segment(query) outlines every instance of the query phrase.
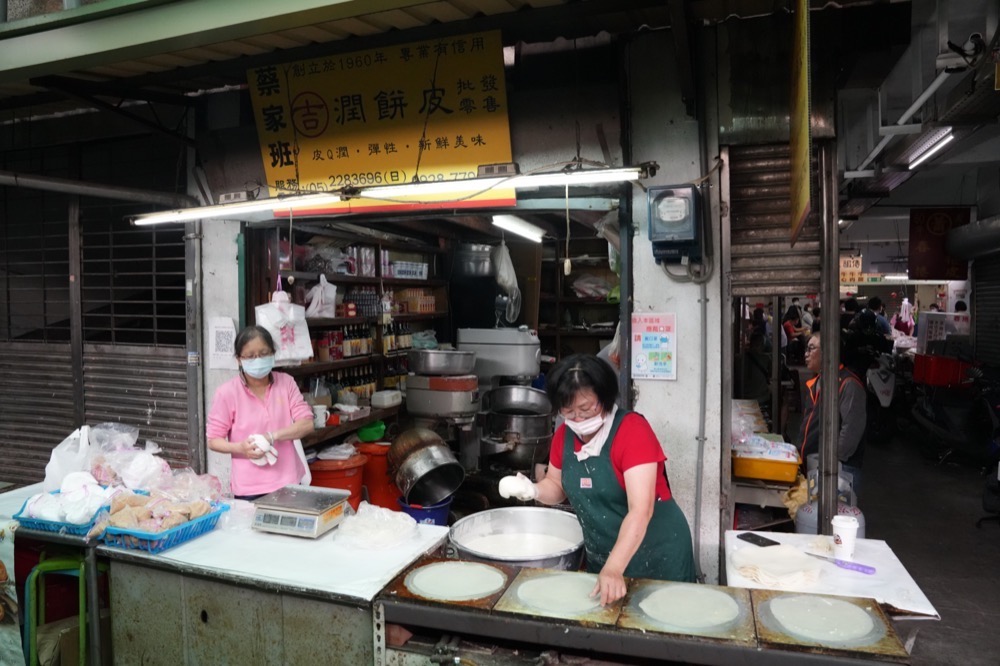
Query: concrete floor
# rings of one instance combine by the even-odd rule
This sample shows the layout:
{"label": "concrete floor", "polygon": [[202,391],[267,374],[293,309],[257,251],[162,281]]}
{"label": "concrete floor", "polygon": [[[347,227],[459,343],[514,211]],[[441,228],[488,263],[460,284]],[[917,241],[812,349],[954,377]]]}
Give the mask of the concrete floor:
{"label": "concrete floor", "polygon": [[956,464],[941,465],[925,460],[906,435],[900,435],[885,445],[868,447],[864,466],[864,496],[859,503],[866,517],[867,537],[886,541],[941,615],[941,622],[921,622],[912,656],[914,666],[971,666],[1000,664],[1000,524],[990,521],[977,530],[974,522],[984,514],[981,505],[983,477],[979,469]]}

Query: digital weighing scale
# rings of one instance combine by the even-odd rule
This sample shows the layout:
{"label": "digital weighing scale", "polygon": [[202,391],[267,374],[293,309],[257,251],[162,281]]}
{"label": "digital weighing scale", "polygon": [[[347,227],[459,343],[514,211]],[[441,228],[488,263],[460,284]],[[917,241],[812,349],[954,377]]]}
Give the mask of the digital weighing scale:
{"label": "digital weighing scale", "polygon": [[350,492],[345,490],[297,485],[290,485],[253,501],[256,507],[252,527],[260,531],[311,538],[316,538],[329,531],[343,520]]}

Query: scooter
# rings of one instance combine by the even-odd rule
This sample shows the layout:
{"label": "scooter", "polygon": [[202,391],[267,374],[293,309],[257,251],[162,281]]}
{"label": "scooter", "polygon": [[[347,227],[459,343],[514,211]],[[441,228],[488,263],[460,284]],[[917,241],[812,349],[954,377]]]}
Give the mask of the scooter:
{"label": "scooter", "polygon": [[1000,382],[993,378],[987,378],[980,368],[968,369],[969,380],[957,386],[940,387],[924,385],[911,411],[911,415],[921,434],[929,456],[936,459],[939,464],[952,459],[962,460],[980,467],[991,466],[1000,456]]}

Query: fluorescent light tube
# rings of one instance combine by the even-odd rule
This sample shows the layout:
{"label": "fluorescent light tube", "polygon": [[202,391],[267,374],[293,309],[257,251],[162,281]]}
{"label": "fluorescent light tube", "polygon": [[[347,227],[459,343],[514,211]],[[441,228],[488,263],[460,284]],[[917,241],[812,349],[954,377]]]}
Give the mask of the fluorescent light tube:
{"label": "fluorescent light tube", "polygon": [[912,162],[909,164],[908,169],[912,170],[937,152],[952,140],[955,136],[950,132],[924,152]]}
{"label": "fluorescent light tube", "polygon": [[360,188],[356,195],[361,198],[382,199],[392,199],[400,197],[425,195],[460,194],[483,192],[499,187],[510,188],[532,188],[552,186],[569,186],[632,181],[640,178],[642,174],[642,167],[627,167],[623,168],[578,170],[563,172],[517,175],[508,177],[463,179],[446,181],[432,181]]}
{"label": "fluorescent light tube", "polygon": [[494,215],[492,219],[493,226],[500,228],[537,243],[541,243],[545,232],[541,228],[526,221],[518,217],[510,215]]}
{"label": "fluorescent light tube", "polygon": [[241,202],[159,212],[137,216],[133,221],[134,226],[142,226],[189,221],[224,217],[234,219],[244,214],[267,211],[290,210],[298,207],[319,205],[338,202],[342,199],[338,193],[322,193],[263,199]]}
{"label": "fluorescent light tube", "polygon": [[897,274],[888,274],[884,275],[884,279],[888,281],[905,281],[910,279],[907,273],[899,273]]}

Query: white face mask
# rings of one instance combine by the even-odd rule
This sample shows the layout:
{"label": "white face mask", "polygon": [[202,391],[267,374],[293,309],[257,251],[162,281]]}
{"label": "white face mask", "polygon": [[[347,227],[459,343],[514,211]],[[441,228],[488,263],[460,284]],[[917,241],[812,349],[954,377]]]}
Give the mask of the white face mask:
{"label": "white face mask", "polygon": [[589,436],[599,431],[604,424],[605,417],[603,413],[581,421],[576,421],[566,420],[564,424],[578,436]]}

